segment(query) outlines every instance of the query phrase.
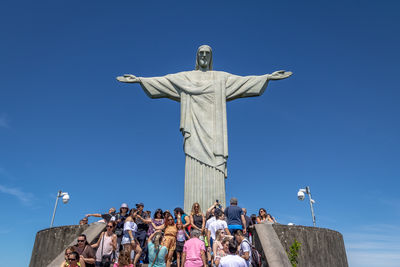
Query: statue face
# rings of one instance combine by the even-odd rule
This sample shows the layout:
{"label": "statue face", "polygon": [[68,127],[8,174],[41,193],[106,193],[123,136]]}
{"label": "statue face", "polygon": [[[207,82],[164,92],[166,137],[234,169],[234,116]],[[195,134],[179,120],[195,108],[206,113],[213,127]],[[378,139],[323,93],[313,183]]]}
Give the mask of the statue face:
{"label": "statue face", "polygon": [[209,69],[209,65],[211,60],[211,52],[209,48],[207,47],[203,47],[201,48],[200,48],[197,55],[198,59],[198,63],[201,68],[204,69]]}

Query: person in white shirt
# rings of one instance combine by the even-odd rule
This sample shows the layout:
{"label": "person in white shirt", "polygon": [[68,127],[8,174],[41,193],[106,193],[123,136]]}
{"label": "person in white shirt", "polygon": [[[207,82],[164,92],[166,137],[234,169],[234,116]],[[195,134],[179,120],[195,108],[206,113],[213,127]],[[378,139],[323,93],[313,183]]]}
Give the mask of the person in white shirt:
{"label": "person in white shirt", "polygon": [[224,230],[227,235],[231,235],[230,234],[227,223],[226,222],[224,219],[224,214],[221,212],[217,212],[216,217],[216,221],[212,222],[209,227],[210,237],[211,235],[212,240],[215,240],[216,238],[215,233],[216,235],[216,231],[220,229]]}
{"label": "person in white shirt", "polygon": [[238,230],[235,234],[235,238],[238,243],[240,243],[239,252],[239,256],[243,258],[246,262],[247,267],[250,267],[251,265],[251,247],[249,242],[245,237],[242,231],[240,230]]}
{"label": "person in white shirt", "polygon": [[229,242],[224,241],[224,247],[229,246],[228,250],[229,254],[228,255],[216,260],[214,265],[221,267],[247,267],[246,261],[241,257],[237,254],[236,256],[237,248],[235,241],[233,239],[228,241]]}

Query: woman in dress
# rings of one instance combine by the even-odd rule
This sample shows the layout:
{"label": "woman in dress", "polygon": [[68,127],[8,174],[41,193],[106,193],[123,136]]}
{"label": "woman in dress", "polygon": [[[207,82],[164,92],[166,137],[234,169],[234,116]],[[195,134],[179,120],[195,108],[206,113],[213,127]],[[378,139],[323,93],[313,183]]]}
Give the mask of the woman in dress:
{"label": "woman in dress", "polygon": [[[166,267],[170,267],[171,265],[173,255],[176,248],[176,237],[178,230],[175,223],[173,216],[170,214],[164,218],[165,220],[164,224],[160,226],[156,226],[152,221],[151,223],[156,231],[159,230],[163,230],[164,232],[164,238],[163,245],[168,249],[167,262]],[[181,220],[182,219],[178,216],[177,220]]]}
{"label": "woman in dress", "polygon": [[121,244],[123,245],[124,249],[125,250],[130,251],[134,250],[135,251],[135,255],[133,263],[136,267],[136,265],[140,256],[142,252],[142,250],[139,244],[140,243],[135,240],[134,236],[137,230],[137,226],[135,222],[134,222],[136,214],[136,209],[131,209],[129,215],[125,220],[123,231],[123,234]]}

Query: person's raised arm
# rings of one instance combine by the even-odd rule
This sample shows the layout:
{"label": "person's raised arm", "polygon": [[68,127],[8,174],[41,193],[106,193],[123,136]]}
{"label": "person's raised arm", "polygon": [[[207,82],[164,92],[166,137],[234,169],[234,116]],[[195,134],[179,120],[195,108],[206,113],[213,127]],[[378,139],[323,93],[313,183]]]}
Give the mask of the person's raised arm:
{"label": "person's raised arm", "polygon": [[143,222],[147,224],[151,224],[152,222],[151,218],[146,218],[146,219],[142,217],[138,214],[136,214],[136,217],[143,221]]}
{"label": "person's raised arm", "polygon": [[101,214],[86,214],[85,217],[101,217]]}
{"label": "person's raised arm", "polygon": [[153,237],[156,233],[157,232],[154,232],[147,238],[146,243],[147,243],[151,242]]}
{"label": "person's raised arm", "polygon": [[206,212],[206,216],[207,216],[211,213],[212,209],[216,208],[216,207],[218,204],[216,201],[213,205],[208,208]]}
{"label": "person's raised arm", "polygon": [[165,224],[163,224],[159,226],[155,225],[155,224],[152,220],[151,223],[154,229],[157,230],[164,230],[165,228]]}

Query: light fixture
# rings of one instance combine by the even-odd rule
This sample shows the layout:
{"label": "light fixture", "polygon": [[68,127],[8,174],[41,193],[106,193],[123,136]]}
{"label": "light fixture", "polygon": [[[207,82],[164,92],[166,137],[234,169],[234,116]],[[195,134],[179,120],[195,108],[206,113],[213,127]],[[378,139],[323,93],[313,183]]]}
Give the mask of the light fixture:
{"label": "light fixture", "polygon": [[312,199],[311,194],[310,187],[308,186],[307,185],[305,189],[299,189],[297,196],[300,201],[303,201],[305,199],[305,195],[306,193],[309,197],[310,208],[311,210],[312,219],[314,227],[316,226],[316,221],[314,213],[313,204],[315,204],[315,200]]}
{"label": "light fixture", "polygon": [[61,197],[64,204],[67,204],[69,202],[70,198],[69,194],[67,192],[63,192],[60,190],[59,190],[56,198],[56,202],[55,205],[51,222],[50,227],[51,229],[53,226],[53,224],[57,207],[58,203],[58,199]]}

